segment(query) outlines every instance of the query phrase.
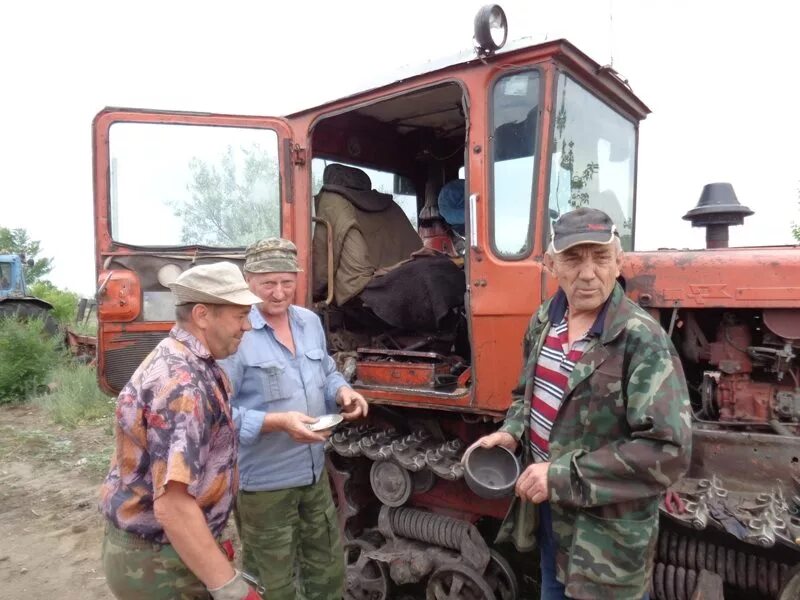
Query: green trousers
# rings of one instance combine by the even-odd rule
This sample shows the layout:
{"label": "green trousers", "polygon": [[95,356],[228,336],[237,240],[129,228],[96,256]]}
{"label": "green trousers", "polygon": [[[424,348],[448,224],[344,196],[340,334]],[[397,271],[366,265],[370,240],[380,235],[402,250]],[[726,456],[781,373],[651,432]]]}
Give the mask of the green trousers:
{"label": "green trousers", "polygon": [[237,499],[236,522],[242,542],[244,570],[256,576],[267,590],[263,596],[269,600],[294,600],[299,597],[308,600],[339,600],[343,597],[344,579],[344,558],[336,513],[327,476],[324,471],[319,481],[312,485],[283,490],[263,492],[240,492]]}
{"label": "green trousers", "polygon": [[202,582],[188,569],[170,544],[157,544],[121,530],[107,522],[102,548],[102,562],[108,586],[115,597],[121,600],[190,600],[211,598]]}

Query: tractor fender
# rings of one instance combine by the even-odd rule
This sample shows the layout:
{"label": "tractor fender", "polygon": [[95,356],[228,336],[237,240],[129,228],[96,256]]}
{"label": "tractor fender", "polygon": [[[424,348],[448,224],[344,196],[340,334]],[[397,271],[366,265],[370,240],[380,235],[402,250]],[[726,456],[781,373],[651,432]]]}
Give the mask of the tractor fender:
{"label": "tractor fender", "polygon": [[46,310],[53,310],[53,305],[41,299],[34,297],[26,297],[10,297],[0,298],[0,303],[14,303],[12,302],[27,304],[32,304],[40,307]]}

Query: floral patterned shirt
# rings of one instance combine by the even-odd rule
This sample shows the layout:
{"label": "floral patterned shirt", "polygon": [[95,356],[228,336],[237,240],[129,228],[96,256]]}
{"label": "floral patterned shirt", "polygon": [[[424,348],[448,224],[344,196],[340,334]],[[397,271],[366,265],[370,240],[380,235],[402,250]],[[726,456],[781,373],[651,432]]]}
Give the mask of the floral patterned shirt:
{"label": "floral patterned shirt", "polygon": [[116,448],[109,473],[101,489],[100,511],[118,528],[158,543],[169,543],[154,513],[154,501],[163,494],[169,481],[184,483],[199,505],[214,536],[221,535],[230,514],[238,487],[237,454],[237,439],[229,402],[231,390],[227,377],[204,345],[192,335],[176,325],[137,369],[119,395],[116,410]]}

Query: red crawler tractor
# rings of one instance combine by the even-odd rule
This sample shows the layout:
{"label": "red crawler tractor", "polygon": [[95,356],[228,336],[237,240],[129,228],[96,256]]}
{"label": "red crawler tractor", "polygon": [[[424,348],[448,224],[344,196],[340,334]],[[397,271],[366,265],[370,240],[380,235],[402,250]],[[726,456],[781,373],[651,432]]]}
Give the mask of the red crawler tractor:
{"label": "red crawler tractor", "polygon": [[[555,289],[542,261],[552,218],[576,206],[600,207],[616,221],[627,253],[623,276],[626,292],[663,324],[681,354],[694,408],[693,460],[688,475],[673,491],[685,506],[684,512],[663,510],[651,598],[691,598],[705,570],[721,579],[725,598],[800,598],[800,368],[800,251],[795,247],[727,248],[727,230],[750,214],[726,185],[709,186],[684,218],[707,229],[707,248],[695,251],[634,251],[638,125],[650,111],[612,69],[600,66],[567,41],[561,40],[505,49],[505,17],[497,6],[488,6],[476,18],[476,51],[423,73],[283,118],[105,108],[94,120],[95,227],[99,302],[98,368],[102,387],[116,392],[171,326],[173,311],[167,283],[190,265],[223,259],[241,262],[245,244],[275,234],[296,241],[303,267],[297,297],[322,316],[331,352],[350,381],[372,404],[369,422],[338,429],[329,441],[329,469],[347,542],[349,597],[374,600],[421,597],[511,600],[536,596],[536,558],[491,545],[509,499],[481,500],[466,487],[460,457],[468,443],[499,426],[521,366],[520,341],[532,311]],[[330,208],[338,202],[353,213],[345,226]]]}

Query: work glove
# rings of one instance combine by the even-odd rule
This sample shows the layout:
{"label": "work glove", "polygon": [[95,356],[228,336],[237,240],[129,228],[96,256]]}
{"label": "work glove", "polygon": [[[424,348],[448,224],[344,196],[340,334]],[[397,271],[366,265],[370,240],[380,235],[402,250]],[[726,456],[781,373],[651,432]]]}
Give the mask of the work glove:
{"label": "work glove", "polygon": [[214,600],[261,600],[260,594],[244,580],[240,571],[236,570],[234,577],[222,586],[218,588],[208,590]]}

